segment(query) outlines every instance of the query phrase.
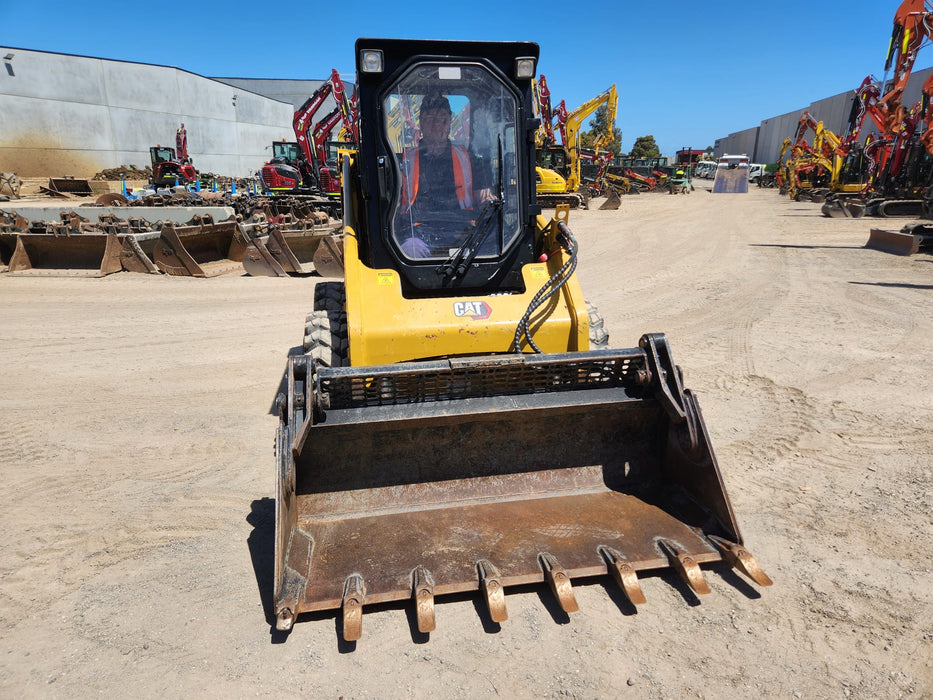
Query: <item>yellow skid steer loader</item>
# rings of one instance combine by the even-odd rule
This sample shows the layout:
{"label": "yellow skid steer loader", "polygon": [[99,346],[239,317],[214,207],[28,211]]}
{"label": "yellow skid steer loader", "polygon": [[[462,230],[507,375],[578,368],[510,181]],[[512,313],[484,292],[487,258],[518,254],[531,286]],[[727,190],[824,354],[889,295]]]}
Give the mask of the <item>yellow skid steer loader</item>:
{"label": "yellow skid steer loader", "polygon": [[[700,565],[726,559],[762,586],[771,582],[745,549],[696,399],[684,387],[663,334],[645,334],[636,348],[611,349],[599,315],[586,303],[576,277],[577,245],[563,208],[552,221],[542,217],[535,198],[534,131],[531,84],[538,58],[537,44],[359,39],[356,44],[361,141],[358,153],[343,163],[344,281],[319,282],[305,328],[304,355],[290,358],[277,431],[274,602],[277,629],[289,631],[300,612],[340,609],[345,640],[359,639],[365,605],[412,599],[420,632],[435,629],[435,596],[479,590],[494,622],[506,620],[506,587],[547,581],[565,611],[577,610],[571,579],[611,574],[632,603],[644,603],[638,573],[672,566],[698,594],[709,591]],[[426,178],[428,145],[414,139],[447,117],[453,126],[440,153],[458,168],[456,198],[443,198]],[[422,128],[392,131],[390,115],[400,109]]]}

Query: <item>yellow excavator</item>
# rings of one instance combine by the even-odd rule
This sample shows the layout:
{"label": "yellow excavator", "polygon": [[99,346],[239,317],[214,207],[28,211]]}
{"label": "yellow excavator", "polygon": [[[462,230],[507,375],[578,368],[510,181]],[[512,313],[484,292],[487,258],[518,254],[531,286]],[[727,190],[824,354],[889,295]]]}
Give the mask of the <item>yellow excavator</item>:
{"label": "yellow excavator", "polygon": [[[638,575],[672,566],[697,594],[709,592],[701,565],[727,560],[761,585],[771,584],[743,543],[695,396],[685,389],[664,335],[647,333],[634,348],[610,348],[600,316],[586,301],[575,273],[579,245],[569,226],[566,206],[546,220],[536,201],[532,80],[540,52],[536,43],[358,39],[355,48],[361,131],[358,151],[343,160],[345,280],[318,282],[305,327],[304,354],[289,357],[284,391],[277,402],[274,610],[276,628],[288,631],[303,611],[340,610],[344,640],[360,639],[365,606],[411,599],[420,632],[435,630],[435,597],[478,590],[494,623],[507,620],[505,588],[547,581],[564,611],[577,610],[572,579],[610,574],[633,604],[645,602]],[[473,181],[490,185],[491,196],[468,207],[416,200],[407,156],[419,143],[393,125],[393,107],[401,101],[420,127],[422,106],[447,103],[459,128],[450,147],[470,154]]]}
{"label": "yellow excavator", "polygon": [[[538,151],[538,165],[536,169],[536,190],[538,201],[542,206],[551,207],[561,204],[568,204],[573,208],[588,205],[586,194],[580,192],[582,182],[579,134],[584,121],[603,105],[608,109],[606,132],[597,136],[597,140],[592,149],[598,152],[612,141],[618,103],[617,88],[614,83],[610,88],[568,113],[563,100],[554,112],[562,144],[557,144],[554,138],[545,138]],[[540,85],[545,79],[541,76],[538,89],[540,94]],[[549,125],[544,125],[545,131]]]}

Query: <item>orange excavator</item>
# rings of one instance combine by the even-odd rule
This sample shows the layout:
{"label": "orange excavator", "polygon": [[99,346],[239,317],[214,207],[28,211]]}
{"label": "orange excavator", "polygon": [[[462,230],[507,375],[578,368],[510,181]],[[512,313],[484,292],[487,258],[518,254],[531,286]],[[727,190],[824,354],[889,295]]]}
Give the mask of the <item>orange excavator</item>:
{"label": "orange excavator", "polygon": [[[923,88],[921,101],[908,111],[902,103],[903,94],[919,51],[933,37],[933,11],[926,0],[903,0],[895,14],[891,40],[886,58],[885,71],[878,93],[887,83],[887,72],[893,67],[891,88],[872,105],[873,118],[883,134],[893,135],[899,139],[891,138],[884,155],[889,161],[886,168],[877,167],[878,177],[873,186],[873,194],[880,193],[881,204],[869,200],[869,213],[890,214],[889,194],[899,195],[899,214],[923,213],[924,218],[933,218],[933,204],[930,184],[933,179],[933,134],[930,129],[933,112],[930,105],[933,94],[933,80],[927,80]],[[933,225],[920,223],[906,225],[900,232],[872,229],[867,247],[908,255],[921,250],[933,250]],[[869,99],[875,96],[870,91]]]}

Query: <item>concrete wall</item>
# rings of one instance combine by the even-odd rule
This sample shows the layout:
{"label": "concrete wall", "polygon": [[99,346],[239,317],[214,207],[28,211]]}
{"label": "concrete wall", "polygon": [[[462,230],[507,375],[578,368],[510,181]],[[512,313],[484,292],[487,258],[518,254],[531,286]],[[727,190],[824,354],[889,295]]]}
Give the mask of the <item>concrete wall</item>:
{"label": "concrete wall", "polygon": [[[323,80],[266,79],[260,78],[213,77],[213,80],[284,102],[290,103],[297,110],[324,82]],[[328,96],[319,111],[319,116],[324,116],[337,106],[333,96]],[[344,87],[348,96],[353,95],[354,83],[344,81]]]}
{"label": "concrete wall", "polygon": [[187,130],[189,153],[199,172],[242,177],[255,173],[270,156],[271,141],[292,136],[293,105],[176,68],[12,48],[0,46],[0,58],[13,53],[13,59],[3,59],[0,68],[0,171],[12,171],[23,177],[91,176],[102,169],[133,165],[144,167],[150,164],[149,147],[159,144],[175,147],[175,132],[183,122]]}
{"label": "concrete wall", "polygon": [[[854,90],[839,94],[813,102],[808,106],[777,116],[763,120],[758,126],[717,139],[714,145],[714,155],[718,157],[724,153],[747,153],[753,162],[766,163],[777,162],[784,139],[788,137],[794,139],[800,116],[806,109],[818,121],[822,121],[825,127],[841,137],[848,129],[848,121],[855,95]],[[923,84],[933,71],[933,67],[912,73],[902,100],[904,105],[911,105],[920,100]],[[754,151],[746,150],[748,142],[748,133],[757,128],[758,133],[757,146]],[[860,140],[877,131],[870,120],[866,118],[860,136]]]}
{"label": "concrete wall", "polygon": [[[240,89],[245,90],[280,101],[290,103],[295,111],[302,106],[307,100],[325,81],[319,80],[270,79],[252,78],[235,78],[223,77],[211,79]],[[338,106],[333,95],[329,95],[319,108],[314,118],[315,122],[319,121],[332,112]],[[281,135],[278,139],[294,140],[294,130],[290,127],[287,133]],[[344,87],[348,96],[353,95],[354,83],[344,82]],[[336,139],[343,123],[339,123],[332,132],[331,138]]]}

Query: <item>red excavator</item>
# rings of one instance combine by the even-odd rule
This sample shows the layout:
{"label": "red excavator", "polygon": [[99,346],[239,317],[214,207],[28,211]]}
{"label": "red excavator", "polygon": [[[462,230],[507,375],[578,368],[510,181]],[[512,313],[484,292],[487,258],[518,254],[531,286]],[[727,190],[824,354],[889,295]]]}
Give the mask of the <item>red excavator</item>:
{"label": "red excavator", "polygon": [[[273,159],[262,167],[261,175],[265,191],[294,193],[323,194],[339,197],[339,188],[336,184],[338,179],[336,168],[331,168],[312,148],[312,131],[317,130],[311,120],[331,93],[337,102],[336,112],[343,121],[350,138],[355,142],[358,137],[358,126],[356,122],[354,100],[348,97],[338,72],[334,68],[330,77],[294,112],[293,125],[297,147],[296,160],[287,160],[286,156],[291,154],[284,148],[276,152],[276,144],[273,144]],[[324,140],[337,123],[335,119],[330,129],[320,131]],[[335,115],[333,111],[321,124],[328,121]]]}
{"label": "red excavator", "polygon": [[152,184],[154,188],[184,185],[197,181],[198,174],[194,167],[188,154],[186,129],[183,122],[176,133],[176,148],[157,146],[150,148],[150,153],[152,172]]}

